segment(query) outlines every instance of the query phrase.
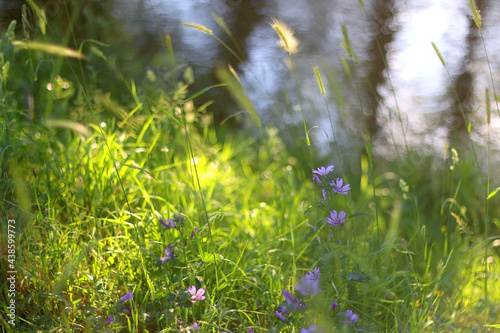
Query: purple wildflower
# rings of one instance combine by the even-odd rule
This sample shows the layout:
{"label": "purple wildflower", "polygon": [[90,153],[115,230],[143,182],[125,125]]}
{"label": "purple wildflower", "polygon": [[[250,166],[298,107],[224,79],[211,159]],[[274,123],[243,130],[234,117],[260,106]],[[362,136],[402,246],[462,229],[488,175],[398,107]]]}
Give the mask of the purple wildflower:
{"label": "purple wildflower", "polygon": [[301,303],[299,299],[292,296],[291,293],[284,289],[282,290],[286,303],[286,305],[284,305],[280,306],[281,312],[287,314],[291,312],[294,312],[300,309],[304,309],[305,305]]}
{"label": "purple wildflower", "polygon": [[323,184],[319,176],[323,176],[322,177],[327,175],[331,172],[333,171],[334,167],[335,166],[331,165],[327,167],[319,167],[319,168],[315,170],[313,168],[313,180],[317,182],[318,186],[319,185]]}
{"label": "purple wildflower", "polygon": [[333,188],[333,192],[338,194],[342,194],[347,195],[349,190],[350,190],[350,184],[343,185],[343,179],[337,178],[336,180],[329,183]]}
{"label": "purple wildflower", "polygon": [[109,325],[110,323],[114,321],[114,317],[112,316],[108,316],[108,317],[105,323],[105,326]]}
{"label": "purple wildflower", "polygon": [[318,330],[316,324],[312,324],[307,328],[301,328],[300,333],[316,333],[323,332],[322,330]]}
{"label": "purple wildflower", "polygon": [[314,270],[314,272],[309,271],[306,275],[306,278],[311,281],[318,280],[320,279],[321,274],[318,267],[315,267]]}
{"label": "purple wildflower", "polygon": [[327,200],[327,195],[326,197],[327,191],[325,189],[321,189],[324,201],[325,200]]}
{"label": "purple wildflower", "polygon": [[343,210],[339,213],[338,214],[336,210],[332,210],[330,214],[330,217],[326,217],[328,218],[326,219],[328,223],[334,226],[338,226],[344,223],[345,221],[346,214]]}
{"label": "purple wildflower", "polygon": [[359,317],[355,314],[354,314],[352,310],[347,310],[345,316],[346,316],[346,320],[345,318],[344,323],[355,323],[359,321]]}
{"label": "purple wildflower", "polygon": [[321,176],[325,176],[327,175],[334,170],[334,166],[333,165],[329,165],[329,166],[325,168],[324,166],[320,167],[316,170],[313,170],[313,174],[316,174]]}
{"label": "purple wildflower", "polygon": [[331,309],[334,310],[335,310],[338,305],[338,303],[334,301],[335,302],[331,303]]}
{"label": "purple wildflower", "polygon": [[305,277],[302,278],[300,284],[295,286],[295,290],[299,292],[302,296],[308,296],[317,295],[321,290],[319,283],[320,281],[319,279],[320,275],[319,268],[315,267],[314,272],[308,272]]}
{"label": "purple wildflower", "polygon": [[169,244],[167,248],[164,251],[166,255],[165,257],[160,258],[161,262],[164,263],[168,260],[171,259],[173,259],[175,256],[172,249],[174,245],[173,244]]}
{"label": "purple wildflower", "polygon": [[254,333],[253,329],[251,328],[249,328],[248,333]]}
{"label": "purple wildflower", "polygon": [[121,302],[125,302],[125,301],[133,298],[134,296],[132,292],[130,292],[126,293],[124,296],[123,295],[120,299]]}
{"label": "purple wildflower", "polygon": [[195,322],[192,324],[194,331],[198,331],[199,330],[199,326],[197,322]]}
{"label": "purple wildflower", "polygon": [[202,301],[205,299],[204,292],[205,294],[205,289],[203,288],[196,290],[196,288],[193,284],[193,286],[188,287],[187,291],[191,296],[191,302],[194,303],[197,301]]}
{"label": "purple wildflower", "polygon": [[199,228],[195,227],[190,236],[191,239],[193,239],[195,235],[195,233],[199,232],[198,231],[198,229]]}
{"label": "purple wildflower", "polygon": [[122,310],[123,313],[127,315],[130,315],[131,313],[131,309],[130,305],[126,305],[128,306],[124,306]]}
{"label": "purple wildflower", "polygon": [[174,219],[168,218],[166,223],[161,217],[159,221],[165,228],[174,228],[176,227],[176,223],[175,223]]}
{"label": "purple wildflower", "polygon": [[275,312],[276,318],[277,316],[280,320],[284,321],[287,319],[278,311]]}

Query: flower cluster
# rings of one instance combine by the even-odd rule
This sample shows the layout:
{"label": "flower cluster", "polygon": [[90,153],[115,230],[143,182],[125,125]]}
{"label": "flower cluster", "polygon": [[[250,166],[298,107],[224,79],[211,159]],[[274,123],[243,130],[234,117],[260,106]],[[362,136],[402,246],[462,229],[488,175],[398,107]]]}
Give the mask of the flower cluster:
{"label": "flower cluster", "polygon": [[323,198],[326,201],[329,193],[342,194],[347,195],[350,188],[350,184],[343,185],[343,180],[339,178],[333,179],[330,174],[334,169],[334,165],[330,165],[326,167],[320,167],[313,171],[313,179],[317,184],[320,188],[322,192]]}
{"label": "flower cluster", "polygon": [[205,289],[203,288],[201,288],[197,290],[195,286],[194,285],[189,287],[188,287],[187,291],[191,296],[191,302],[194,303],[198,301],[202,301],[205,300],[205,295],[204,297]]}
{"label": "flower cluster", "polygon": [[[315,266],[314,271],[310,271],[301,279],[300,284],[295,286],[295,290],[303,297],[313,296],[318,294],[321,292],[320,283],[320,278],[321,274],[319,268]],[[283,295],[286,301],[280,304],[275,312],[276,317],[283,321],[287,321],[287,316],[298,311],[305,310],[306,306],[304,302],[300,299],[293,296],[290,292],[286,290],[282,290]],[[304,328],[305,332],[315,332]],[[308,328],[311,329],[312,326],[316,327],[313,325]]]}
{"label": "flower cluster", "polygon": [[344,323],[357,323],[359,321],[359,317],[355,314],[354,314],[352,310],[347,310],[345,314],[345,318]]}
{"label": "flower cluster", "polygon": [[321,291],[319,283],[320,281],[319,279],[321,274],[318,267],[315,267],[314,272],[309,271],[306,276],[301,279],[300,284],[295,286],[295,290],[299,292],[303,297],[311,296],[319,294]]}
{"label": "flower cluster", "polygon": [[[178,274],[179,268],[179,261],[173,260],[179,256],[179,260],[185,262],[197,257],[188,247],[188,243],[196,241],[197,234],[203,230],[193,226],[188,231],[186,220],[187,216],[183,214],[178,214],[170,218],[163,218],[160,216],[157,220],[157,227],[164,230],[163,239],[167,245],[158,257],[152,255],[157,264],[153,266],[157,270],[150,273],[154,283],[162,283],[161,278],[166,270],[173,275]],[[179,280],[172,279],[173,285],[162,304],[166,309],[168,314],[177,324],[178,331],[183,332],[192,332],[200,330],[201,325],[196,321],[191,321],[181,320],[182,316],[178,307],[186,309],[193,309],[193,304],[205,300],[206,288],[198,288],[193,284],[184,289],[180,288],[184,283],[185,279]],[[103,326],[123,324],[122,316],[118,317],[114,314],[119,313],[130,316],[132,312],[132,307],[136,304],[132,301],[136,296],[130,291],[124,295],[115,302],[113,307],[107,317],[103,318]],[[193,275],[198,277],[197,270],[198,265],[192,265]],[[143,313],[145,320],[154,315],[148,313]],[[196,319],[196,312],[194,309],[192,318]],[[199,267],[203,264],[202,260],[199,264]],[[196,307],[197,311],[201,307]]]}
{"label": "flower cluster", "polygon": [[168,218],[166,222],[161,218],[160,217],[159,221],[164,227],[165,228],[170,229],[174,228],[178,225],[183,226],[184,222],[184,217],[180,214],[178,214],[173,217],[175,218]]}
{"label": "flower cluster", "polygon": [[159,259],[162,261],[160,262],[165,263],[167,260],[175,258],[176,256],[173,251],[174,244],[169,244],[167,248],[167,249],[164,250],[164,254],[165,252],[166,256]]}
{"label": "flower cluster", "polygon": [[[301,325],[300,333],[325,332],[315,323],[308,323],[310,326],[304,325],[304,319],[309,315],[293,315],[294,313],[302,311],[314,311],[314,305],[310,310],[306,310],[306,304],[302,299],[318,295],[323,291],[320,284],[321,273],[319,267],[315,267],[313,271],[309,271],[294,288],[297,296],[293,296],[288,290],[282,290],[285,301],[280,304],[275,311],[275,316],[283,323],[280,325]],[[313,180],[322,192],[322,198],[316,207],[326,212],[328,215],[319,221],[316,226],[311,226],[311,233],[317,234],[325,222],[334,227],[338,227],[342,225],[346,222],[347,215],[346,211],[333,209],[331,199],[337,194],[348,195],[351,188],[350,184],[345,184],[343,179],[337,178],[333,176],[334,166],[330,165],[312,170]],[[338,311],[341,307],[337,301],[334,301],[329,304],[330,311],[338,318],[337,322],[341,325],[356,325],[360,318],[350,309],[345,312]],[[336,292],[338,292],[335,286],[334,287]],[[357,329],[359,332],[363,329]],[[313,303],[318,304],[315,300]],[[340,293],[337,297],[341,297]]]}
{"label": "flower cluster", "polygon": [[[348,195],[350,188],[350,184],[344,184],[343,179],[339,178],[333,178],[331,174],[334,169],[334,165],[330,165],[326,167],[322,166],[317,169],[313,170],[313,179],[322,191],[323,200],[325,201],[329,198],[327,197],[335,194],[339,194]],[[338,212],[336,209],[330,211],[330,216],[326,218],[326,222],[330,224],[335,227],[337,227],[345,223],[346,212],[342,211]]]}
{"label": "flower cluster", "polygon": [[284,289],[283,288],[282,292],[285,299],[285,302],[284,302],[278,306],[278,308],[275,312],[276,317],[284,321],[286,320],[286,316],[290,314],[306,308],[305,304],[300,300],[299,299],[292,296],[290,292]]}

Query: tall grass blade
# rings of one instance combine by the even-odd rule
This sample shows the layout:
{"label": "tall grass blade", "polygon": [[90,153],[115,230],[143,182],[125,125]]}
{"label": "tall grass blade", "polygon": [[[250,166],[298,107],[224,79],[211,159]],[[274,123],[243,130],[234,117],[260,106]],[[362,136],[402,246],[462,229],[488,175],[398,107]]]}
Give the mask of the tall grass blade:
{"label": "tall grass blade", "polygon": [[214,88],[226,86],[226,84],[217,84],[205,88],[195,93],[186,99],[186,102],[194,99]]}
{"label": "tall grass blade", "polygon": [[212,16],[213,18],[216,22],[225,32],[228,36],[232,37],[232,34],[230,30],[225,23],[221,17],[215,13],[212,13]]}
{"label": "tall grass blade", "polygon": [[357,56],[352,47],[348,33],[346,26],[342,23],[341,24],[341,28],[344,42],[340,44],[344,47],[350,58],[355,59],[357,63],[360,63],[358,56]]}
{"label": "tall grass blade", "polygon": [[490,193],[489,194],[487,198],[488,199],[492,198],[494,196],[500,191],[500,187],[498,187]]}
{"label": "tall grass blade", "polygon": [[45,11],[38,6],[33,0],[27,0],[27,2],[36,14],[39,25],[40,30],[45,37],[46,34],[46,29],[47,21]]}
{"label": "tall grass blade", "polygon": [[84,136],[85,137],[89,137],[91,134],[89,130],[88,130],[86,126],[80,123],[68,120],[56,119],[50,119],[45,121],[45,125],[49,128],[57,128],[68,129],[73,131]]}
{"label": "tall grass blade", "polygon": [[433,41],[432,43],[431,43],[435,51],[443,66],[446,66],[445,61],[436,45]]}
{"label": "tall grass blade", "polygon": [[489,89],[486,89],[485,94],[486,103],[487,117],[487,122],[488,126],[490,124],[491,114],[491,109]]}
{"label": "tall grass blade", "polygon": [[243,87],[243,85],[238,75],[232,66],[229,64],[228,66],[229,70],[231,73],[235,78],[238,82],[241,87]]}
{"label": "tall grass blade", "polygon": [[172,44],[171,38],[169,34],[166,34],[165,38],[165,42],[167,49],[168,58],[170,62],[170,65],[174,65],[176,61],[175,60],[175,55],[174,50]]}
{"label": "tall grass blade", "polygon": [[475,0],[469,0],[469,4],[473,15],[473,19],[478,29],[481,29],[482,21],[482,19],[479,10],[478,10],[474,1]]}
{"label": "tall grass blade", "polygon": [[76,58],[82,60],[86,57],[79,51],[58,45],[54,44],[39,42],[25,42],[16,40],[12,41],[12,45],[16,46],[20,48],[25,49],[44,52],[55,55],[60,56],[72,58]]}
{"label": "tall grass blade", "polygon": [[213,36],[213,31],[201,25],[192,23],[188,23],[184,22],[183,25],[187,27],[193,28],[202,32],[209,35]]}
{"label": "tall grass blade", "polygon": [[297,73],[292,55],[298,52],[298,48],[299,42],[293,35],[293,30],[280,21],[273,17],[272,19],[273,23],[271,25],[272,27],[278,35],[280,39],[278,43],[286,53],[287,51],[290,56],[290,60],[291,70],[293,74],[301,112],[303,122],[304,130],[306,137],[307,146],[311,145],[309,134],[305,118],[303,104],[299,82],[297,78]]}
{"label": "tall grass blade", "polygon": [[245,54],[241,47],[239,42],[238,41],[227,26],[221,17],[215,13],[211,13],[213,18],[216,22],[224,31],[230,38],[242,59],[245,58]]}
{"label": "tall grass blade", "polygon": [[271,26],[276,32],[280,39],[279,44],[285,52],[287,52],[291,55],[298,52],[298,47],[299,43],[297,39],[293,35],[294,33],[292,29],[291,29],[282,22],[273,17]]}
{"label": "tall grass blade", "polygon": [[22,172],[19,164],[13,161],[8,164],[8,174],[13,183],[13,188],[17,205],[17,207],[21,210],[22,214],[26,221],[32,220],[29,214],[31,210],[30,206],[31,202],[31,195],[28,190],[25,176]]}
{"label": "tall grass blade", "polygon": [[349,64],[346,58],[342,56],[341,59],[344,69],[348,78],[351,78],[351,69]]}
{"label": "tall grass blade", "polygon": [[235,81],[232,77],[230,71],[224,68],[219,68],[215,71],[217,76],[226,87],[236,101],[246,112],[259,129],[261,128],[261,122],[259,116],[252,103],[248,97],[242,89]]}
{"label": "tall grass blade", "polygon": [[326,96],[326,94],[325,89],[321,75],[321,74],[319,71],[318,66],[314,66],[313,68],[316,76],[317,82],[321,93],[325,98]]}

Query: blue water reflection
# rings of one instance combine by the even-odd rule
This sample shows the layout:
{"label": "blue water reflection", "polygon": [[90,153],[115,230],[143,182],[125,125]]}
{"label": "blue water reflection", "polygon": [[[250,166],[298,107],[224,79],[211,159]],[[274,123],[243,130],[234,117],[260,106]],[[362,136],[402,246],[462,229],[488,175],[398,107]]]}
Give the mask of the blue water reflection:
{"label": "blue water reflection", "polygon": [[[128,0],[118,3],[114,15],[128,24],[124,26],[140,40],[143,31],[161,36],[167,33],[172,36],[178,57],[195,66],[195,73],[209,75],[214,67],[231,61],[230,54],[212,37],[182,25],[183,21],[199,24],[212,30],[217,36],[224,37],[225,33],[214,21],[212,13],[220,15],[229,26],[241,30],[247,18],[249,23],[241,41],[247,58],[236,66],[248,93],[264,120],[281,127],[301,120],[292,76],[286,62],[287,56],[277,45],[277,36],[270,26],[271,16],[277,17],[295,31],[295,35],[300,41],[300,52],[294,57],[301,86],[309,127],[318,126],[331,140],[333,136],[325,111],[324,101],[318,89],[312,66],[319,65],[324,76],[331,75],[339,82],[345,97],[344,109],[330,97],[329,104],[338,131],[336,138],[346,143],[353,142],[352,137],[359,134],[359,117],[363,114],[375,113],[377,117],[367,118],[377,122],[377,137],[402,145],[403,132],[413,139],[409,140],[414,146],[441,151],[450,134],[448,115],[454,107],[453,80],[464,71],[472,72],[475,99],[473,106],[480,109],[473,118],[478,141],[484,142],[480,137],[484,130],[484,88],[492,89],[482,43],[468,41],[471,20],[468,1],[434,0],[402,1],[364,1],[366,13],[357,1],[291,1],[285,0],[268,1]],[[483,33],[495,79],[499,72],[499,1],[489,1],[483,12]],[[354,64],[355,75],[349,79],[345,73],[341,58],[348,56],[341,46],[342,38],[340,23],[347,25],[353,47],[360,59],[361,64]],[[385,45],[388,68],[374,68],[370,63],[376,55],[370,47],[378,26],[383,27],[379,37],[391,36]],[[447,72],[430,43],[435,43],[446,62]],[[364,97],[365,93],[374,95],[360,106],[358,94]],[[291,105],[286,106],[285,89]],[[497,113],[494,126],[499,127]],[[373,81],[376,86],[367,88]],[[327,136],[320,134],[320,141]]]}

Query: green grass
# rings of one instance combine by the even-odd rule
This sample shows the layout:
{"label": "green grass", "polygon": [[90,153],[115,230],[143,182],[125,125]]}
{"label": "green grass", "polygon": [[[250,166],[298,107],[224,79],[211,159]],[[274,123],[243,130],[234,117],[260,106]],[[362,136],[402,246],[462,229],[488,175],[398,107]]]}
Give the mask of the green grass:
{"label": "green grass", "polygon": [[[197,321],[202,332],[262,332],[269,331],[294,332],[315,323],[326,332],[365,330],[371,332],[476,332],[499,328],[500,299],[499,210],[494,203],[498,196],[485,201],[491,185],[478,169],[476,157],[463,151],[458,158],[439,159],[409,151],[398,161],[374,155],[368,140],[365,153],[352,162],[353,170],[338,166],[330,176],[348,178],[352,188],[348,196],[334,195],[325,200],[312,179],[312,169],[331,164],[315,155],[321,147],[306,145],[308,124],[303,117],[302,148],[285,146],[277,129],[263,126],[257,138],[245,131],[217,131],[207,110],[186,92],[193,79],[189,68],[170,62],[169,70],[148,73],[148,83],[141,87],[114,68],[124,88],[119,97],[101,91],[96,73],[114,67],[101,42],[82,50],[94,72],[59,48],[56,54],[36,43],[37,49],[15,50],[13,27],[2,34],[0,187],[3,305],[11,301],[5,281],[10,270],[8,220],[15,220],[16,326],[8,324],[8,309],[2,305],[2,329],[14,332],[104,331],[173,332],[193,330],[192,324]],[[283,289],[293,292],[306,273],[319,267],[321,293],[301,298],[307,306],[279,320],[275,313],[284,301]],[[347,222],[336,228],[324,222],[332,209],[347,211]],[[241,87],[231,89],[252,118],[258,117]],[[205,299],[192,304],[187,287],[206,288]],[[359,323],[344,323],[347,309],[359,316]],[[175,218],[176,228],[164,228],[159,219]],[[161,263],[169,243],[176,257]],[[166,44],[166,58],[174,59],[172,47]],[[133,292],[134,298],[121,303],[120,299],[128,292]],[[225,84],[233,84],[229,72],[224,72]],[[350,58],[357,58],[345,38]],[[33,97],[36,108],[31,107],[25,96]],[[27,86],[28,96],[17,89]],[[300,79],[293,75],[300,93]],[[110,315],[115,321],[104,324]],[[317,66],[314,73],[322,81]],[[339,303],[332,311],[331,302]]]}

